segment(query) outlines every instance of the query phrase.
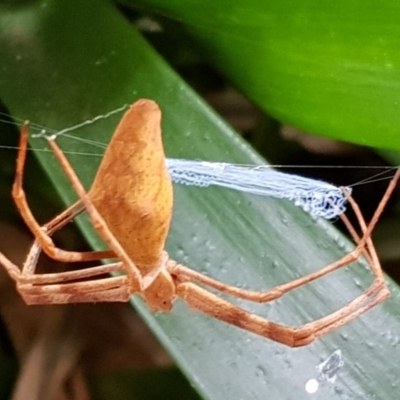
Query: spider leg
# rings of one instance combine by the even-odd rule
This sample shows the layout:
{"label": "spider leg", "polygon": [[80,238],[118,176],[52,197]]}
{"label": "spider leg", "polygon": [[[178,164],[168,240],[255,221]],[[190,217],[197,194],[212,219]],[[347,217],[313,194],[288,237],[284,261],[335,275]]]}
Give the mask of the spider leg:
{"label": "spider leg", "polygon": [[369,251],[369,257],[371,257],[370,265],[373,272],[377,277],[384,278],[376,250],[371,238],[371,234],[377,223],[384,209],[396,186],[400,178],[400,169],[398,169],[391,180],[368,226],[366,224],[358,205],[350,194],[344,189],[344,193],[354,212],[363,233],[363,238],[359,237],[349,221],[344,218],[343,220],[353,239],[358,245],[364,239]]}
{"label": "spider leg", "polygon": [[31,271],[34,271],[40,254],[42,249],[38,241],[35,241],[31,247],[26,258],[22,271],[4,255],[0,251],[0,264],[2,264],[12,279],[18,283],[22,284],[43,285],[54,283],[59,283],[90,278],[114,272],[121,272],[126,270],[121,262],[97,266],[73,271],[51,273],[35,274]]}
{"label": "spider leg", "polygon": [[[374,245],[371,239],[371,234],[400,176],[400,171],[398,170],[388,187],[371,221],[367,226],[357,205],[350,195],[346,194],[355,213],[363,233],[361,239],[351,225],[349,230],[357,244],[357,248],[338,261],[314,273],[284,285],[280,285],[266,293],[253,292],[229,286],[209,278],[176,263],[170,260],[168,268],[178,281],[177,288],[177,294],[193,309],[262,336],[292,347],[307,345],[316,339],[355,319],[389,297],[390,293],[386,285]],[[269,301],[279,297],[285,293],[308,282],[335,270],[356,260],[362,253],[366,254],[367,259],[376,278],[370,287],[362,294],[342,308],[324,317],[297,328],[277,324],[247,311],[224,300],[187,280],[192,279],[228,294],[241,298],[254,301]]]}
{"label": "spider leg", "polygon": [[83,210],[75,209],[80,206],[80,201],[74,204],[53,220],[48,223],[45,227],[41,227],[33,215],[29,207],[23,187],[23,180],[28,141],[28,124],[26,123],[22,126],[17,161],[16,173],[12,191],[12,196],[19,211],[26,224],[40,244],[46,254],[53,259],[63,262],[76,262],[97,260],[103,258],[110,258],[114,256],[111,251],[86,252],[79,252],[67,251],[57,248],[52,240],[45,230],[49,227],[54,231],[63,226]]}
{"label": "spider leg", "polygon": [[[125,270],[121,262],[78,270],[58,273],[42,274],[30,274],[29,270],[34,270],[39,256],[41,252],[41,246],[36,240],[30,250],[27,257],[22,271],[0,252],[0,263],[3,264],[8,273],[16,282],[17,289],[27,304],[60,304],[82,302],[127,302],[132,291],[128,285],[126,275],[98,279],[80,282],[66,282],[101,276],[108,273]],[[27,264],[30,268],[24,268]]]}
{"label": "spider leg", "polygon": [[369,288],[364,293],[348,304],[340,309],[325,317],[302,326],[306,328],[311,327],[315,330],[315,334],[318,338],[357,318],[374,307],[378,304],[386,300],[390,297],[390,293],[384,281],[375,280]]}
{"label": "spider leg", "polygon": [[[345,214],[342,214],[339,216],[349,232],[353,240],[356,244],[356,245],[360,245],[360,244],[362,237],[359,236],[356,230],[348,218]],[[372,244],[371,238],[367,239],[364,247],[362,252],[364,257],[365,257],[369,265],[372,265],[373,261],[373,259],[370,248]],[[365,223],[363,223],[362,232],[365,233],[366,229],[367,229]],[[358,207],[356,203],[354,204]]]}
{"label": "spider leg", "polygon": [[307,345],[322,336],[353,320],[387,298],[390,294],[385,287],[375,283],[363,294],[339,310],[318,320],[312,322],[298,328],[294,328],[275,323],[257,315],[251,313],[189,282],[185,282],[177,284],[177,295],[186,302],[189,307],[197,311],[261,336],[292,347],[297,347]]}
{"label": "spider leg", "polygon": [[170,260],[168,265],[168,269],[173,276],[181,277],[198,282],[226,294],[242,299],[259,303],[266,303],[277,299],[289,292],[297,288],[313,281],[357,260],[360,250],[356,249],[339,260],[319,270],[307,275],[289,282],[285,284],[279,285],[265,292],[248,290],[228,285],[219,281],[208,277],[185,266],[177,264]]}
{"label": "spider leg", "polygon": [[351,252],[347,254],[340,259],[317,271],[292,281],[285,284],[279,285],[269,291],[263,292],[247,290],[228,285],[208,277],[179,264],[169,259],[167,269],[173,275],[188,280],[192,280],[217,290],[235,297],[250,301],[262,303],[275,300],[292,290],[311,282],[358,260],[361,254],[365,255],[372,271],[375,277],[384,284],[384,277],[376,251],[371,238],[371,234],[377,222],[400,177],[400,168],[391,181],[367,228],[367,226],[360,210],[357,204],[349,194],[345,192],[350,204],[353,209],[363,233],[361,239],[357,234],[354,228],[345,216],[344,221],[358,246]]}
{"label": "spider leg", "polygon": [[359,237],[349,222],[342,218],[343,221],[356,243],[361,244],[364,239],[368,250],[368,258],[371,269],[376,278],[384,280],[384,276],[376,250],[371,238],[371,234],[384,208],[400,177],[400,169],[398,169],[394,177],[391,181],[385,194],[367,227],[364,219],[358,205],[352,197],[345,192],[346,197],[351,205],[359,223],[363,234],[362,238]]}
{"label": "spider leg", "polygon": [[122,263],[113,263],[73,271],[28,275],[21,275],[18,280],[21,284],[26,283],[37,285],[45,285],[55,283],[60,283],[72,281],[76,281],[108,274],[115,272],[124,272],[125,269]]}
{"label": "spider leg", "polygon": [[85,282],[68,283],[56,285],[37,286],[37,287],[25,284],[19,285],[18,290],[26,303],[30,305],[35,304],[60,304],[98,302],[128,302],[131,292],[126,276],[119,277],[113,277]]}
{"label": "spider leg", "polygon": [[6,257],[0,252],[0,264],[4,267],[6,271],[9,275],[14,281],[18,281],[20,279],[21,273],[20,269]]}
{"label": "spider leg", "polygon": [[36,265],[42,249],[38,241],[35,241],[29,252],[22,271],[5,257],[0,252],[0,262],[4,264],[11,277],[16,281],[18,290],[24,300],[28,304],[59,304],[83,302],[113,302],[118,301],[127,302],[131,294],[131,290],[128,284],[128,279],[126,275],[102,278],[87,281],[69,282],[68,281],[100,276],[106,273],[124,270],[122,263],[117,263],[88,268],[80,270],[49,274],[34,274],[26,273],[25,265]]}

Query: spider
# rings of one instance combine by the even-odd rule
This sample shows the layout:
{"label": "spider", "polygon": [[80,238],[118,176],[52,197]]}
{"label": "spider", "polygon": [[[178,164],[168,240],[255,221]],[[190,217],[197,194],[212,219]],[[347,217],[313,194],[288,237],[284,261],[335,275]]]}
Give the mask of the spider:
{"label": "spider", "polygon": [[[371,237],[371,233],[400,176],[400,171],[395,174],[371,221],[367,226],[356,203],[349,194],[345,194],[357,217],[362,233],[360,237],[345,216],[341,216],[357,245],[355,249],[337,261],[315,272],[265,292],[250,291],[228,285],[203,275],[169,258],[164,248],[170,225],[173,203],[173,193],[171,181],[166,166],[161,134],[161,111],[154,101],[142,99],[132,105],[122,118],[105,153],[90,190],[86,192],[70,164],[52,136],[46,139],[79,197],[77,202],[43,226],[39,225],[29,208],[23,188],[23,180],[28,140],[28,123],[22,125],[15,179],[12,192],[13,198],[22,217],[34,236],[35,240],[21,269],[0,253],[0,261],[16,284],[17,289],[27,304],[56,304],[86,302],[126,302],[134,294],[141,295],[150,310],[166,312],[170,311],[176,298],[182,299],[190,308],[230,324],[291,347],[303,346],[353,320],[390,296]],[[297,288],[356,261],[362,255],[367,259],[374,276],[374,281],[366,291],[342,308],[326,316],[297,328],[278,324],[251,313],[205,289],[210,288],[233,297],[260,303],[270,302]],[[105,251],[79,252],[67,251],[56,247],[50,236],[84,211],[87,212],[95,229],[110,249]],[[36,274],[35,270],[41,250],[55,260],[63,262],[82,262],[114,258],[117,262],[68,272]],[[124,272],[124,274],[103,277],[110,272]]]}

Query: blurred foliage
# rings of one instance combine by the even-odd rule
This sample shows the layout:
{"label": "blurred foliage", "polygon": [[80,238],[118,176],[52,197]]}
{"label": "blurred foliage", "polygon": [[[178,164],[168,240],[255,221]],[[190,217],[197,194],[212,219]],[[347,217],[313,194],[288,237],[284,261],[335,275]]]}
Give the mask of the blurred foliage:
{"label": "blurred foliage", "polygon": [[180,22],[202,47],[204,52],[218,69],[263,109],[281,121],[311,133],[365,145],[400,150],[400,140],[398,129],[400,123],[398,83],[400,79],[400,57],[398,49],[400,6],[395,0],[386,0],[378,4],[374,1],[344,0],[329,2],[285,0],[278,2],[254,0],[233,4],[227,0],[206,0],[201,2],[195,1],[126,0],[122,3],[156,12]]}

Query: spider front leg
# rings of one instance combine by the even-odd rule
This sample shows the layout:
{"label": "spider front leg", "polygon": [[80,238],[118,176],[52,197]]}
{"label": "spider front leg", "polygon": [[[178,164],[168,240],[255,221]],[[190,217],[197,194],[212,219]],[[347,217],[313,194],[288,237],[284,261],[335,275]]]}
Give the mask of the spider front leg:
{"label": "spider front leg", "polygon": [[[316,272],[283,285],[278,286],[267,292],[249,291],[227,285],[202,275],[183,266],[177,264],[171,260],[169,264],[169,269],[178,282],[184,282],[177,284],[177,295],[183,299],[191,308],[259,335],[292,347],[307,345],[316,339],[355,319],[389,297],[390,293],[385,283],[372,241],[370,239],[371,232],[379,216],[380,210],[378,210],[367,229],[364,223],[360,223],[364,233],[355,250],[336,262]],[[298,328],[294,328],[277,324],[259,316],[253,314],[239,307],[228,302],[188,281],[193,280],[235,297],[261,303],[274,300],[291,290],[357,260],[360,255],[366,248],[372,262],[371,268],[376,278],[371,286],[361,295],[341,309],[327,316]]]}
{"label": "spider front leg", "polygon": [[12,191],[12,195],[15,203],[24,221],[40,244],[44,252],[51,258],[61,262],[80,262],[97,260],[103,258],[111,258],[114,256],[112,252],[108,251],[80,252],[67,251],[57,248],[48,233],[46,227],[50,227],[54,231],[60,228],[73,219],[83,211],[80,201],[74,204],[53,220],[43,227],[37,222],[29,207],[23,187],[24,168],[26,160],[28,141],[28,123],[25,123],[22,127],[21,131],[15,178]]}
{"label": "spider front leg", "polygon": [[178,264],[171,259],[168,264],[168,269],[171,274],[175,276],[179,276],[202,284],[234,297],[253,302],[260,303],[266,303],[276,300],[291,291],[304,285],[314,281],[357,260],[363,250],[360,246],[352,252],[346,255],[339,260],[321,269],[307,275],[284,284],[279,285],[267,291],[262,292],[258,291],[248,290],[232,286],[211,278],[195,271],[185,266]]}
{"label": "spider front leg", "polygon": [[378,257],[374,246],[371,237],[372,232],[376,225],[387,202],[396,186],[400,176],[400,168],[393,177],[374,214],[368,226],[367,225],[357,204],[349,194],[345,193],[352,208],[356,216],[363,234],[361,238],[344,214],[341,217],[357,245],[355,249],[338,260],[319,270],[287,283],[279,285],[268,291],[264,292],[246,290],[228,285],[192,270],[185,266],[178,264],[173,260],[169,260],[168,265],[168,271],[173,275],[200,283],[232,296],[253,302],[264,303],[272,301],[297,288],[322,277],[356,261],[364,254],[375,278],[384,284],[384,278]]}
{"label": "spider front leg", "polygon": [[29,283],[18,284],[17,288],[22,297],[27,304],[59,304],[82,303],[109,302],[127,302],[131,295],[131,290],[129,284],[128,277],[125,275],[92,280],[83,282],[63,283],[59,284],[33,285]]}
{"label": "spider front leg", "polygon": [[124,302],[128,301],[131,293],[126,276],[119,276],[100,279],[90,280],[82,282],[70,282],[72,281],[96,277],[112,272],[124,270],[122,263],[117,263],[68,272],[35,275],[37,274],[23,273],[24,270],[34,270],[41,251],[39,243],[35,242],[28,254],[24,267],[22,271],[0,252],[0,261],[16,284],[17,289],[21,296],[27,304],[60,304],[82,302],[114,302],[119,301]]}
{"label": "spider front leg", "polygon": [[298,347],[307,345],[322,336],[355,319],[379,303],[387,299],[390,293],[381,286],[381,282],[375,281],[367,291],[357,298],[341,309],[331,314],[320,319],[296,328],[275,323],[257,315],[251,313],[201,288],[190,282],[177,283],[177,295],[192,309],[261,336],[275,341],[291,347]]}
{"label": "spider front leg", "polygon": [[[400,177],[400,170],[398,170],[388,187],[368,226],[366,224],[358,206],[350,195],[346,195],[358,219],[363,235],[359,237],[352,225],[344,218],[346,224],[357,245],[356,249],[335,262],[320,270],[288,283],[276,287],[266,292],[250,291],[228,285],[205,276],[184,266],[177,264],[173,260],[169,261],[168,269],[178,282],[177,287],[177,293],[191,308],[254,333],[293,347],[305,345],[322,336],[353,320],[391,296],[385,281],[377,254],[371,238],[371,234],[384,208]],[[364,253],[375,278],[371,286],[361,295],[347,305],[325,317],[297,328],[293,328],[277,324],[246,311],[191,283],[192,280],[235,297],[261,303],[275,300],[290,291],[351,263],[357,260]]]}
{"label": "spider front leg", "polygon": [[[0,252],[0,261],[16,284],[17,289],[21,296],[27,304],[59,304],[83,302],[125,302],[129,299],[131,292],[126,276],[119,276],[103,278],[98,278],[112,272],[124,271],[122,263],[115,263],[73,271],[57,273],[41,274],[31,274],[30,271],[34,271],[41,252],[41,248],[39,243],[35,241],[30,250],[26,259],[22,271],[2,254]],[[87,281],[80,281],[85,278]]]}

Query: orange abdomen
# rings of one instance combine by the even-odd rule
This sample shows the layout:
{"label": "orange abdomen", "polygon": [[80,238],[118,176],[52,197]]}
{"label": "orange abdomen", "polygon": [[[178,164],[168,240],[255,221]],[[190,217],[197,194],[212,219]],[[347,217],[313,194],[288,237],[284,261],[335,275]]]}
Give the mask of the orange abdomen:
{"label": "orange abdomen", "polygon": [[161,112],[157,104],[150,100],[142,99],[133,104],[123,117],[114,134],[103,158],[89,193],[92,200],[116,238],[124,248],[128,255],[144,275],[151,270],[158,263],[161,258],[171,221],[173,202],[173,194],[172,185],[166,165],[160,125],[161,121]]}

